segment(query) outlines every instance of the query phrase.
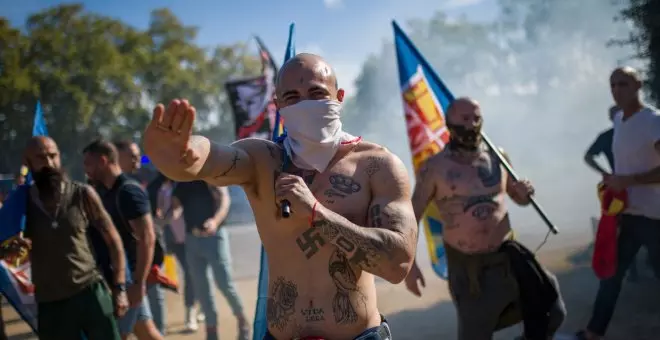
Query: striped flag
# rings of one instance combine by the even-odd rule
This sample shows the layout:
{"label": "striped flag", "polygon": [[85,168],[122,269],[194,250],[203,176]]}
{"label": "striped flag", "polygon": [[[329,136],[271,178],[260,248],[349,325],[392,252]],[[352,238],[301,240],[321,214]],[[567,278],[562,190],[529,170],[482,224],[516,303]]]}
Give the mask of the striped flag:
{"label": "striped flag", "polygon": [[[446,126],[445,113],[454,97],[407,36],[395,22],[393,22],[395,44],[399,73],[399,77],[410,146],[413,158],[413,164],[416,171],[430,157],[441,151],[449,140],[449,132]],[[432,202],[428,207],[423,218],[424,229],[433,270],[440,277],[447,280],[447,268],[442,236],[443,232],[443,225],[437,205]]]}
{"label": "striped flag", "polygon": [[[0,291],[23,319],[32,329],[36,334],[37,330],[37,306],[34,296],[34,286],[31,281],[30,263],[28,253],[16,258],[0,260]],[[26,183],[16,188],[10,195],[0,211],[0,242],[4,244],[16,237],[20,237],[25,227],[25,214],[27,202],[29,195],[29,184],[31,180],[31,174],[27,173]],[[36,106],[32,134],[34,136],[47,136],[48,132],[39,100]]]}

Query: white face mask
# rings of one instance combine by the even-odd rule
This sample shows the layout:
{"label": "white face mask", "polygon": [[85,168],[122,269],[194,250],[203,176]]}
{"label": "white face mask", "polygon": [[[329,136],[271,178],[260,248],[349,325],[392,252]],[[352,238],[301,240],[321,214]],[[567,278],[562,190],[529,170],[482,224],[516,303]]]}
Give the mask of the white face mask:
{"label": "white face mask", "polygon": [[287,137],[284,141],[284,146],[290,158],[298,168],[323,172],[326,168],[340,146],[341,142],[353,138],[342,130],[342,124],[340,120],[341,102],[325,99],[323,100],[305,100],[279,110],[287,130]]}

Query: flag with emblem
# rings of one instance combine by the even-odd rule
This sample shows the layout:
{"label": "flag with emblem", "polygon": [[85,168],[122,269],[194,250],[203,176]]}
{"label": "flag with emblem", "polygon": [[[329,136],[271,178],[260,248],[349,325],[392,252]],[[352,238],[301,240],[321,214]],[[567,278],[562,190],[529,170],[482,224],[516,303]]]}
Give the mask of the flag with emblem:
{"label": "flag with emblem", "polygon": [[[446,125],[445,113],[454,97],[397,23],[393,22],[395,44],[402,98],[409,141],[415,172],[430,157],[441,151],[449,140],[449,132]],[[443,244],[443,224],[441,220],[439,211],[435,203],[431,203],[428,207],[423,218],[424,229],[433,270],[440,278],[447,279],[447,270],[445,250]]]}
{"label": "flag with emblem", "polygon": [[277,68],[271,55],[259,37],[254,37],[258,45],[260,58],[262,62],[262,73],[260,76],[244,79],[230,81],[225,84],[225,87],[234,115],[236,139],[240,139],[251,137],[269,139],[273,130],[275,124],[276,110],[273,100],[274,96],[275,77],[277,72]]}
{"label": "flag with emblem", "polygon": [[[15,309],[21,317],[32,329],[36,334],[37,326],[37,306],[34,296],[34,286],[31,281],[30,261],[27,250],[18,256],[11,258],[7,257],[0,261],[0,292]],[[25,227],[25,215],[27,203],[29,196],[29,184],[31,180],[31,173],[26,175],[26,183],[17,187],[9,196],[0,210],[0,242],[3,246],[16,237],[22,237],[22,233]],[[48,134],[40,102],[38,101],[36,107],[32,132],[33,136],[47,136]]]}
{"label": "flag with emblem", "polygon": [[[253,329],[253,340],[262,340],[266,334],[268,328],[267,319],[268,282],[268,264],[267,255],[262,244],[260,259],[260,269],[258,283],[257,301]],[[295,55],[294,32],[296,25],[292,23],[289,28],[289,35],[284,60],[285,62]],[[285,135],[285,130],[279,112],[276,112],[275,124],[274,124],[272,137],[274,141]]]}

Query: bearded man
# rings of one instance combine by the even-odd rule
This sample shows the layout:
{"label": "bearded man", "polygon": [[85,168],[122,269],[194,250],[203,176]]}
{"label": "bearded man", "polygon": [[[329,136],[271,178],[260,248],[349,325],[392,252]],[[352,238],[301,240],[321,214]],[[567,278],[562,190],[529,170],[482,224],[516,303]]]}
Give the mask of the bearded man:
{"label": "bearded man", "polygon": [[[565,310],[555,277],[541,269],[531,253],[518,243],[512,240],[511,222],[504,202],[506,195],[519,205],[529,205],[534,190],[529,181],[516,181],[507,174],[495,153],[483,146],[481,138],[482,117],[479,104],[470,98],[457,98],[447,110],[447,126],[450,132],[450,141],[445,149],[427,160],[419,171],[412,200],[417,221],[421,219],[428,205],[433,202],[437,205],[443,222],[443,239],[447,257],[449,288],[458,313],[459,327],[458,331],[460,340],[490,340],[495,331],[523,320],[525,325],[524,339],[551,339],[563,321]],[[408,289],[417,296],[422,296],[417,281],[423,282],[423,275],[416,263],[405,281]]]}
{"label": "bearded man", "polygon": [[[83,334],[87,339],[121,339],[114,317],[120,317],[129,309],[125,285],[125,266],[123,246],[119,235],[94,189],[87,185],[70,180],[61,169],[60,154],[56,143],[49,137],[40,136],[31,138],[26,149],[25,160],[34,178],[34,184],[30,187],[26,213],[25,238],[17,238],[10,247],[2,252],[2,257],[14,256],[22,249],[31,247],[30,253],[32,281],[35,286],[35,297],[38,304],[38,334],[40,339],[82,339]],[[98,230],[107,244],[113,266],[112,281],[107,283],[113,288],[112,298],[97,266],[88,238],[88,229],[90,225]]]}

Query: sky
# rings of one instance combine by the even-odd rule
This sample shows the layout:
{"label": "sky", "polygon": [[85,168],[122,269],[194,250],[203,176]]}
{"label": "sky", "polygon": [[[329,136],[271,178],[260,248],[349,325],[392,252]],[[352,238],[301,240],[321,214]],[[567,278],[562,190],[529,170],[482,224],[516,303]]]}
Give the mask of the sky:
{"label": "sky", "polygon": [[[496,0],[272,0],[242,0],[238,1],[222,0],[87,0],[82,2],[88,10],[116,18],[136,27],[147,28],[149,21],[149,14],[152,9],[165,7],[170,8],[185,24],[199,27],[198,43],[205,46],[211,46],[249,40],[253,34],[259,35],[279,62],[283,57],[290,23],[296,23],[296,52],[308,52],[323,55],[336,70],[340,86],[345,88],[349,94],[354,90],[353,81],[359,74],[362,63],[370,54],[378,53],[385,39],[391,40],[392,31],[391,20],[397,20],[402,26],[410,18],[428,18],[438,10],[443,10],[451,17],[466,16],[474,20],[488,20],[497,14]],[[66,2],[50,0],[0,0],[0,15],[8,18],[14,26],[22,26],[31,13]]]}

